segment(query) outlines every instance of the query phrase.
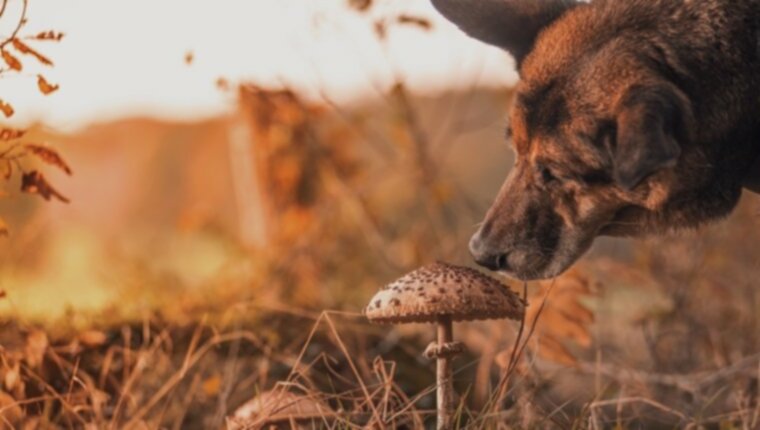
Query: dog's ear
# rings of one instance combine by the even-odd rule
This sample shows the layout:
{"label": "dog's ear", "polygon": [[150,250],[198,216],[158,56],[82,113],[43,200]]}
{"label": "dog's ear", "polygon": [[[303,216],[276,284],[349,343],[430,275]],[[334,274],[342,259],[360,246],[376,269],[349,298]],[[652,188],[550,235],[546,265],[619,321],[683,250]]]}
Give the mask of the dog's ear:
{"label": "dog's ear", "polygon": [[519,65],[522,60],[530,51],[539,32],[577,3],[571,0],[432,0],[433,4],[439,12],[470,36],[487,43],[501,47],[511,53]]}
{"label": "dog's ear", "polygon": [[652,174],[662,169],[675,166],[681,153],[681,145],[688,139],[693,119],[689,101],[681,92],[669,85],[635,86],[628,89],[618,104],[616,136],[610,149],[613,167],[613,177],[620,187],[630,191]]}

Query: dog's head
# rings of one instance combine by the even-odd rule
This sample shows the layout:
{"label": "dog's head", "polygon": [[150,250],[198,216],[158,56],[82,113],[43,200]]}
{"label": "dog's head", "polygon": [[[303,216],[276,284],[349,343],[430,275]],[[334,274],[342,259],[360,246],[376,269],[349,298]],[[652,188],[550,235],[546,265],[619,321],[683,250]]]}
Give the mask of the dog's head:
{"label": "dog's head", "polygon": [[524,280],[552,277],[561,273],[579,258],[599,235],[638,235],[658,228],[658,212],[679,185],[678,160],[688,155],[681,150],[688,144],[692,112],[689,100],[678,88],[664,77],[659,65],[663,51],[641,40],[640,26],[629,25],[633,30],[626,32],[624,17],[615,22],[603,22],[591,6],[563,0],[432,0],[438,10],[471,36],[506,49],[516,59],[521,77],[510,114],[509,132],[516,155],[516,164],[469,246],[478,264]]}

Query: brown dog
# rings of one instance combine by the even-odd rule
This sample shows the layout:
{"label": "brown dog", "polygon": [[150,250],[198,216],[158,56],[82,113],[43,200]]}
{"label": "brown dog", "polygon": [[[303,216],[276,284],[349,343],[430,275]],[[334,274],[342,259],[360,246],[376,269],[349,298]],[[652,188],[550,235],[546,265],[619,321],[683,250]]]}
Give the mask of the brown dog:
{"label": "brown dog", "polygon": [[561,273],[579,258],[599,235],[636,236],[695,226],[727,215],[735,207],[744,186],[760,190],[760,169],[751,167],[760,156],[760,0],[594,0],[588,4],[563,0],[432,0],[437,9],[471,36],[506,49],[514,56],[521,76],[510,116],[510,132],[516,153],[515,166],[469,247],[479,264],[524,280],[552,277]]}

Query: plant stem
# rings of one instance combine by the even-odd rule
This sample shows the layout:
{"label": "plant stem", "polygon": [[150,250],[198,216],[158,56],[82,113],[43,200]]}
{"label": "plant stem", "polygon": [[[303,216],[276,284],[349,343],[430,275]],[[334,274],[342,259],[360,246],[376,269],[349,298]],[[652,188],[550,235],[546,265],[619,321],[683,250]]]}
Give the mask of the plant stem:
{"label": "plant stem", "polygon": [[[444,356],[437,358],[437,430],[451,430],[453,427],[453,418],[451,414],[453,399],[453,375],[451,363],[452,358]],[[439,347],[447,344],[453,342],[453,328],[450,316],[442,316],[438,318],[437,333],[437,340]]]}

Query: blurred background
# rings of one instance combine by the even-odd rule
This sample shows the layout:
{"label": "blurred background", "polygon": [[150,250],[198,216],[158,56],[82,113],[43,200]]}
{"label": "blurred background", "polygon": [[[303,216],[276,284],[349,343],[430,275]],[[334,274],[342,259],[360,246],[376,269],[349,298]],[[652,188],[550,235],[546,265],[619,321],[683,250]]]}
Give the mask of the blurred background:
{"label": "blurred background", "polygon": [[[508,55],[466,38],[422,0],[232,0],[213,4],[199,1],[9,0],[0,21],[0,34],[11,33],[25,12],[24,35],[53,30],[66,33],[61,41],[29,41],[56,65],[33,64],[0,80],[0,95],[17,110],[2,126],[26,129],[23,140],[55,149],[73,170],[72,176],[27,157],[24,169],[40,168],[69,203],[47,201],[19,190],[20,171],[7,180],[0,215],[9,230],[0,247],[0,277],[4,387],[0,397],[7,422],[51,429],[93,425],[97,428],[217,428],[245,401],[276,386],[317,399],[340,414],[339,425],[414,428],[430,423],[432,366],[419,356],[432,334],[430,327],[377,328],[365,324],[359,312],[380,286],[419,266],[437,260],[472,266],[466,244],[510,169],[513,155],[505,138],[506,114],[517,77]],[[736,212],[724,222],[668,237],[639,241],[601,239],[572,272],[550,283],[527,285],[528,323],[536,326],[497,415],[486,414],[495,384],[506,371],[518,325],[499,322],[460,325],[457,332],[471,352],[458,363],[457,384],[463,400],[462,426],[536,428],[759,428],[760,320],[758,198],[746,194]],[[61,88],[49,94],[35,91],[36,67]],[[390,384],[392,394],[376,395],[373,387]]]}

